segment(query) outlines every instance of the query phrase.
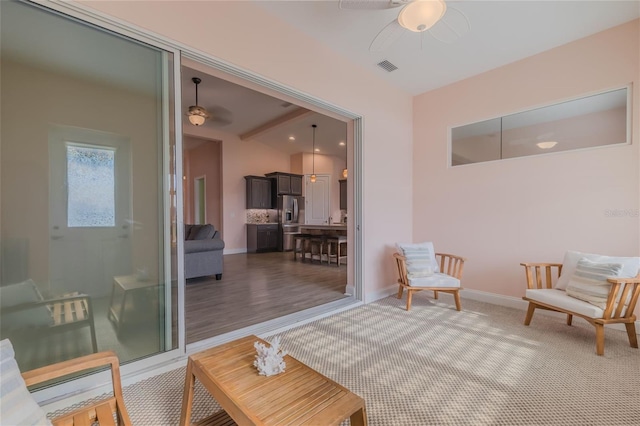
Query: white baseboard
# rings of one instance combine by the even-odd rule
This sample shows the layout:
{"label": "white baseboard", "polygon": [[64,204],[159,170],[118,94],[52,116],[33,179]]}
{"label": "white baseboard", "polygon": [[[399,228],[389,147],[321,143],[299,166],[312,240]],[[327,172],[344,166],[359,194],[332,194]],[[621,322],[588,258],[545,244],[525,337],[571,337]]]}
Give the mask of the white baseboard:
{"label": "white baseboard", "polygon": [[247,253],[247,249],[245,248],[241,248],[237,249],[224,249],[223,251],[223,255],[236,254]]}
{"label": "white baseboard", "polygon": [[[521,310],[523,311],[523,319],[529,303],[520,298],[512,296],[508,296],[476,290],[468,289],[463,289],[460,293],[461,299],[468,299],[510,308]],[[396,293],[399,287],[395,284],[373,292],[365,294],[365,303],[370,303],[383,298],[387,297]],[[560,318],[565,318],[565,314],[557,312],[538,309],[536,315],[540,314],[554,316]],[[612,324],[607,326],[617,330],[627,331],[623,324]],[[640,320],[636,320],[636,333],[640,335]],[[440,296],[451,296],[443,292]]]}
{"label": "white baseboard", "polygon": [[355,294],[355,286],[353,285],[348,284],[345,289],[345,294],[347,295],[354,296]]}

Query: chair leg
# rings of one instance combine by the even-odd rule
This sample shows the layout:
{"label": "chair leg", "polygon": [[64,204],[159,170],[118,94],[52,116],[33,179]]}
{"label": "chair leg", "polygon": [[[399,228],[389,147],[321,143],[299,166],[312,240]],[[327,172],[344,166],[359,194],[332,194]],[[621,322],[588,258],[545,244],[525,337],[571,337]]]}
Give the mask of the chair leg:
{"label": "chair leg", "polygon": [[533,316],[536,306],[531,302],[529,302],[529,304],[527,312],[524,323],[525,326],[529,326]]}
{"label": "chair leg", "polygon": [[401,299],[403,294],[404,287],[401,285],[399,285],[399,288],[397,296],[398,299]]}
{"label": "chair leg", "polygon": [[625,323],[625,325],[631,347],[636,348],[638,348],[638,342],[636,333],[635,324],[632,322],[628,323]]}
{"label": "chair leg", "polygon": [[412,297],[413,291],[409,289],[407,291],[407,301],[406,310],[409,311],[411,307]]}
{"label": "chair leg", "polygon": [[605,325],[596,323],[595,325],[596,333],[596,351],[597,355],[601,356],[604,355],[604,326]]}
{"label": "chair leg", "polygon": [[572,324],[572,319],[573,315],[571,314],[567,314],[567,318],[566,321],[567,325],[571,326]]}
{"label": "chair leg", "polygon": [[436,299],[437,301],[439,294],[438,296],[438,291],[434,291],[434,299]]}
{"label": "chair leg", "polygon": [[457,311],[461,311],[461,305],[459,291],[455,291],[454,294],[454,298],[456,306]]}

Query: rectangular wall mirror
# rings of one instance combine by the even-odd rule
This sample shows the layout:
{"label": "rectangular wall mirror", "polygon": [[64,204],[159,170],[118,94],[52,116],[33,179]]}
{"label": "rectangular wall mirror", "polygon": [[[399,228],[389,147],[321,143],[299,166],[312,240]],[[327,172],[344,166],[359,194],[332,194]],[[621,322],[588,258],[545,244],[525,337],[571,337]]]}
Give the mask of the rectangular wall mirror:
{"label": "rectangular wall mirror", "polygon": [[479,122],[452,128],[451,133],[451,153],[450,164],[454,166],[489,161],[601,146],[630,143],[629,113],[630,109],[630,88],[626,87],[556,104]]}

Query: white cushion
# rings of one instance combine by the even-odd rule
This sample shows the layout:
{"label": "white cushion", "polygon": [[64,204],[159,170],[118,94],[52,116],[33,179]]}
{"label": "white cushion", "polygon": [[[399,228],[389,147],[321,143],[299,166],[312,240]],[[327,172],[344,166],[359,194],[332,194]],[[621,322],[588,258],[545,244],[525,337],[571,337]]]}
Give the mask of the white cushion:
{"label": "white cushion", "polygon": [[556,284],[555,288],[562,290],[565,290],[570,279],[573,275],[578,262],[580,259],[585,258],[591,261],[601,263],[618,263],[623,264],[622,271],[618,277],[631,278],[637,275],[640,268],[640,257],[617,257],[586,253],[575,251],[567,251],[564,258],[562,272]]}
{"label": "white cushion", "polygon": [[432,242],[424,242],[426,243],[412,244],[397,243],[396,245],[400,253],[405,257],[406,261],[407,274],[409,279],[425,277],[428,277],[439,271],[439,268],[436,260],[434,247]]}
{"label": "white cushion", "polygon": [[599,307],[605,309],[607,300],[611,289],[611,285],[606,278],[619,276],[622,270],[622,264],[618,263],[603,263],[593,262],[583,257],[578,263],[574,272],[570,279],[566,289],[567,295],[586,301]]}
{"label": "white cushion", "polygon": [[0,306],[4,308],[21,304],[40,301],[42,298],[34,281],[30,279],[25,280],[25,281],[0,287]]}
{"label": "white cushion", "polygon": [[460,288],[460,281],[456,278],[443,273],[436,273],[431,276],[409,279],[409,285],[417,287],[429,287],[452,288]]}
{"label": "white cushion", "polygon": [[[35,307],[8,313],[2,313],[2,319],[1,326],[3,330],[8,330],[29,327],[38,327],[49,326],[53,324],[53,318],[47,306],[43,304]],[[42,297],[35,283],[30,279],[23,282],[0,287],[0,305],[3,309],[18,305],[38,302],[42,301]]]}
{"label": "white cushion", "polygon": [[568,296],[565,291],[556,289],[527,289],[525,294],[526,298],[560,308],[592,318],[602,318],[604,313],[603,309],[584,301]]}
{"label": "white cushion", "polygon": [[8,339],[0,341],[0,414],[3,425],[51,425],[44,412],[37,404],[28,390],[20,372],[14,357],[15,356],[12,345]]}

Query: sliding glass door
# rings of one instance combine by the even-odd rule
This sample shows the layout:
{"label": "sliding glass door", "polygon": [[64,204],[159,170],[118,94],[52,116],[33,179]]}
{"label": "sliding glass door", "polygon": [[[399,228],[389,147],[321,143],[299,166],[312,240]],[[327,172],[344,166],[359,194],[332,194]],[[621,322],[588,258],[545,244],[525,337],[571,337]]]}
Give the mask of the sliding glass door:
{"label": "sliding glass door", "polygon": [[0,237],[1,246],[0,307],[1,337],[12,341],[20,368],[25,370],[101,350],[114,350],[123,363],[174,349],[178,346],[176,247],[177,206],[173,54],[38,7],[14,1],[1,1],[1,54]]}

